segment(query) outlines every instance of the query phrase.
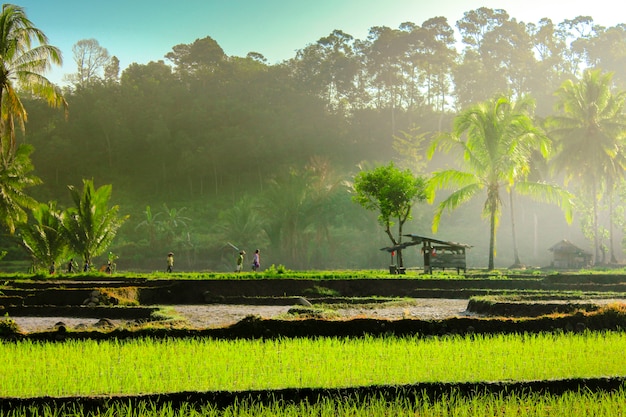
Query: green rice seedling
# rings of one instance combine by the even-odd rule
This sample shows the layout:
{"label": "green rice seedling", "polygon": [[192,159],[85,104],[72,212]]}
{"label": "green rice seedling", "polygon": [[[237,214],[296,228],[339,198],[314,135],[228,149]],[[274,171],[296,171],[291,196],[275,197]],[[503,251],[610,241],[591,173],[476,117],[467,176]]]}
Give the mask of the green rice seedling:
{"label": "green rice seedling", "polygon": [[626,411],[626,394],[622,390],[610,393],[569,392],[559,396],[533,393],[522,395],[485,394],[468,397],[453,393],[436,400],[421,397],[413,398],[401,397],[391,400],[386,400],[379,398],[355,399],[324,398],[314,403],[276,401],[266,404],[248,400],[238,401],[221,409],[208,404],[198,404],[184,403],[176,407],[169,403],[159,404],[143,401],[135,403],[110,403],[98,411],[86,411],[79,405],[55,409],[46,404],[40,407],[19,407],[6,413],[0,412],[0,417],[15,417],[27,415],[35,417],[58,417],[62,416],[87,417],[194,417],[198,416],[217,417],[294,417],[299,416],[334,417],[365,417],[416,416],[425,417],[458,416],[490,417],[495,416],[531,416],[540,417],[557,416],[580,417],[611,417],[623,415]]}
{"label": "green rice seedling", "polygon": [[617,332],[586,332],[581,334],[476,335],[421,338],[376,337],[257,340],[167,339],[144,339],[99,341],[77,340],[54,343],[23,341],[0,344],[0,396],[30,397],[41,396],[136,394],[221,390],[235,391],[297,387],[337,387],[438,382],[516,381],[592,377],[624,376],[626,367],[626,334]]}

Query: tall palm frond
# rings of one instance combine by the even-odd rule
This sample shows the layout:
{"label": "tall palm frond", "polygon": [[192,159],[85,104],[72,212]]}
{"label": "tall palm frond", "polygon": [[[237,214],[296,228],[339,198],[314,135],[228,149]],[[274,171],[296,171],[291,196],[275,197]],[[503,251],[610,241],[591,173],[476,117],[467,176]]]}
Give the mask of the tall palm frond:
{"label": "tall palm frond", "polygon": [[62,65],[62,57],[59,49],[49,44],[46,35],[32,24],[21,7],[10,4],[3,4],[0,17],[0,126],[2,133],[1,140],[10,140],[10,150],[16,150],[15,134],[15,126],[16,122],[23,130],[27,117],[27,113],[18,94],[18,90],[26,91],[35,96],[46,100],[49,105],[67,108],[67,104],[61,93],[60,89],[51,82],[43,75],[53,64]]}

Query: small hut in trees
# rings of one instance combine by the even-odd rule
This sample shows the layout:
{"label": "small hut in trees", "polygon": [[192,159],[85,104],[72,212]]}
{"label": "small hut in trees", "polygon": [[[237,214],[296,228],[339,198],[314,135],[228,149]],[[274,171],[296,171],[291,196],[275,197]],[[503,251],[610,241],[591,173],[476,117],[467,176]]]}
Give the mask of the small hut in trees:
{"label": "small hut in trees", "polygon": [[578,269],[590,265],[592,261],[592,254],[578,247],[567,240],[564,239],[548,249],[553,253],[553,259],[551,267],[563,269]]}

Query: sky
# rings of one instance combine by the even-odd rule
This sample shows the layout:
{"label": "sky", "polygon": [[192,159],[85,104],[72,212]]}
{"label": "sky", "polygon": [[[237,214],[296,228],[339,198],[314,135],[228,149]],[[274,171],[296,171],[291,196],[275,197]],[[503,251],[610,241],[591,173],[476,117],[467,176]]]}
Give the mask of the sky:
{"label": "sky", "polygon": [[145,64],[151,61],[160,61],[177,44],[191,44],[197,39],[210,36],[219,44],[228,56],[245,56],[251,51],[263,54],[272,65],[294,57],[297,51],[338,29],[358,39],[365,39],[372,26],[386,26],[397,29],[402,22],[412,22],[418,25],[433,17],[444,16],[452,27],[468,11],[483,7],[506,10],[512,18],[528,23],[538,23],[541,18],[548,17],[556,23],[582,15],[592,17],[595,23],[609,27],[626,21],[626,15],[615,0],[374,0],[177,0],[14,0],[14,4],[23,7],[28,18],[48,36],[49,43],[61,49],[65,65],[46,74],[54,83],[63,84],[63,74],[76,72],[76,65],[73,60],[72,46],[80,40],[93,38],[112,55],[119,59],[121,71],[133,63]]}

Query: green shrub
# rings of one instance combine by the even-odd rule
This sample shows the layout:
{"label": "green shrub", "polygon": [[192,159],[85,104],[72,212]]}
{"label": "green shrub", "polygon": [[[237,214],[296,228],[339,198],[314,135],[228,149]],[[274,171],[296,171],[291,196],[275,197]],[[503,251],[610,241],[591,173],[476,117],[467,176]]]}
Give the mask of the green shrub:
{"label": "green shrub", "polygon": [[1,319],[0,320],[0,335],[5,335],[19,333],[19,327],[16,322],[12,319],[7,314]]}
{"label": "green shrub", "polygon": [[307,295],[312,295],[332,297],[336,297],[340,296],[340,292],[336,290],[325,287],[319,286],[313,286],[312,288],[308,288],[303,291]]}
{"label": "green shrub", "polygon": [[280,264],[277,266],[273,264],[265,271],[265,275],[270,275],[285,274],[289,272],[290,272],[284,265]]}

